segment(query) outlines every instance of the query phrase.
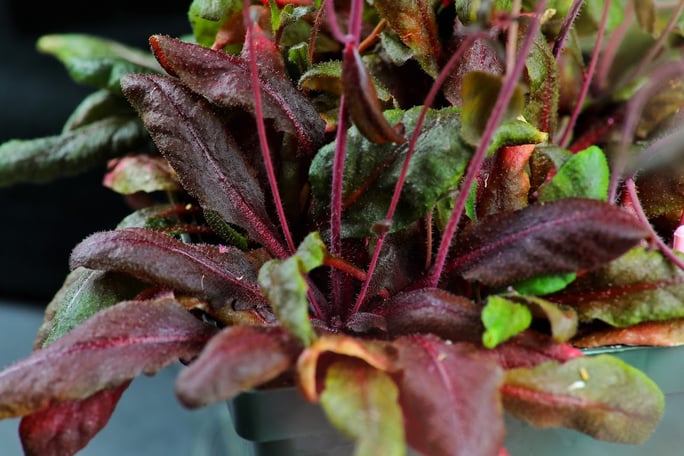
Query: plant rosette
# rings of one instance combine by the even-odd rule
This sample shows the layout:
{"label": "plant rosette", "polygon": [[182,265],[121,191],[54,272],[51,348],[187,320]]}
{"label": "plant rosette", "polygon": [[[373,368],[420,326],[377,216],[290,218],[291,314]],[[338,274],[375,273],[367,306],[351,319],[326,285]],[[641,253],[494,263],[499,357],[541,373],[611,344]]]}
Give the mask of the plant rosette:
{"label": "plant rosette", "polygon": [[507,1],[481,2],[457,1],[286,1],[252,2],[194,0],[188,12],[193,35],[179,38],[156,34],[150,38],[151,53],[88,35],[51,35],[40,38],[37,47],[61,60],[74,79],[97,89],[76,108],[60,135],[8,142],[0,146],[0,185],[48,181],[108,163],[104,184],[129,198],[137,209],[114,230],[95,233],[73,248],[70,274],[47,308],[32,354],[0,372],[0,418],[21,417],[20,435],[26,454],[74,454],[104,426],[131,380],[179,361],[187,365],[177,379],[177,399],[190,408],[228,400],[247,390],[275,384],[295,385],[306,400],[319,405],[332,425],[354,442],[355,455],[404,454],[408,449],[430,455],[504,455],[504,411],[538,427],[568,427],[602,440],[636,445],[647,440],[663,415],[664,394],[645,373],[611,355],[585,356],[581,348],[612,345],[681,345],[684,310],[682,260],[670,246],[683,209],[679,110],[684,99],[681,12],[684,5],[646,1]]}

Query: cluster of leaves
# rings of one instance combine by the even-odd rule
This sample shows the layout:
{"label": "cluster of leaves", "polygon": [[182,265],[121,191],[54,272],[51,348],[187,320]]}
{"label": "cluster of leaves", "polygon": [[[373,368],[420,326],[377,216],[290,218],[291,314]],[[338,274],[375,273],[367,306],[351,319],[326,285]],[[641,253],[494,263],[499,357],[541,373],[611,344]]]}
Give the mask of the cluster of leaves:
{"label": "cluster of leaves", "polygon": [[32,355],[0,372],[0,418],[22,416],[20,434],[27,454],[72,454],[84,446],[106,423],[130,381],[180,360],[188,364],[177,380],[177,397],[188,407],[204,406],[276,380],[295,383],[308,400],[320,403],[332,423],[356,441],[356,454],[404,454],[407,445],[427,455],[494,455],[503,450],[503,410],[539,426],[567,426],[604,440],[637,444],[648,437],[662,415],[664,396],[646,375],[610,356],[587,357],[577,347],[615,344],[678,345],[684,336],[684,274],[680,258],[667,247],[684,205],[681,170],[670,165],[679,145],[679,108],[683,101],[681,1],[673,7],[641,0],[583,1],[372,1],[270,1],[251,6],[250,2],[194,0],[188,12],[193,34],[181,39],[157,34],[149,39],[153,55],[93,36],[61,35],[42,37],[38,48],[61,59],[75,80],[99,89],[80,104],[59,135],[0,144],[0,185],[60,178],[110,161],[104,184],[144,205],[111,231],[92,234],[72,250],[70,275],[49,306]]}

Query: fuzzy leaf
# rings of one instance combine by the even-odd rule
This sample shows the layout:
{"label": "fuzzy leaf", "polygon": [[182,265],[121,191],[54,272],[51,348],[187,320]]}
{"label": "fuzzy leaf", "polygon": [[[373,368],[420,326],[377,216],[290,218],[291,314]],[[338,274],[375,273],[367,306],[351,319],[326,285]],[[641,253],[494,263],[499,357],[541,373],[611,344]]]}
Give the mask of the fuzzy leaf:
{"label": "fuzzy leaf", "polygon": [[67,454],[75,454],[84,447],[108,422],[123,392],[127,389],[130,382],[126,382],[120,386],[100,391],[84,399],[67,401],[52,405],[45,409],[23,417],[20,423],[19,432],[25,456],[59,456]]}
{"label": "fuzzy leaf", "polygon": [[206,299],[215,307],[222,307],[228,305],[235,308],[252,308],[266,303],[256,284],[256,274],[253,267],[243,252],[233,247],[221,248],[209,245],[185,244],[166,234],[140,228],[128,228],[114,231],[96,233],[88,237],[73,249],[70,263],[72,268],[83,266],[89,268],[127,273],[144,281],[167,286],[179,291],[194,294]]}
{"label": "fuzzy leaf", "polygon": [[373,143],[382,144],[390,142],[399,143],[404,143],[407,139],[393,129],[384,116],[373,81],[369,75],[356,46],[348,45],[345,49],[343,56],[343,64],[341,77],[342,87],[352,121],[362,135]]}
{"label": "fuzzy leaf", "polygon": [[579,197],[607,200],[610,172],[607,160],[602,150],[596,146],[592,146],[572,156],[558,171],[548,183],[539,188],[539,201],[545,202],[570,197]]}
{"label": "fuzzy leaf", "polygon": [[332,424],[355,441],[354,456],[368,456],[385,455],[402,456],[406,454],[402,413],[398,403],[398,388],[389,375],[372,367],[360,360],[354,359],[345,359],[336,362],[329,367],[326,374],[325,389],[321,396],[321,405]]}
{"label": "fuzzy leaf", "polygon": [[106,89],[100,89],[85,97],[70,115],[63,127],[62,133],[64,133],[103,119],[114,116],[134,116],[135,112],[128,102],[120,93],[116,93]]}
{"label": "fuzzy leaf", "polygon": [[111,272],[97,271],[79,267],[70,273],[62,286],[49,304],[44,322],[40,329],[36,338],[35,348],[45,347],[61,337],[99,311],[127,299],[131,299],[144,288],[142,284],[128,276]]}
{"label": "fuzzy leaf", "polygon": [[651,320],[665,320],[684,317],[684,272],[664,258],[661,253],[655,250],[651,251],[639,247],[634,249],[612,262],[580,278],[565,290],[557,295],[547,297],[552,301],[568,305],[575,308],[582,322],[597,319],[618,327],[624,327]]}
{"label": "fuzzy leaf", "polygon": [[121,194],[128,195],[140,192],[152,193],[158,191],[176,192],[181,189],[173,171],[166,160],[161,157],[142,154],[128,156],[113,160],[109,164],[109,169],[103,181],[103,185]]}
{"label": "fuzzy leaf", "polygon": [[196,355],[215,332],[214,328],[198,320],[175,301],[167,299],[158,301],[126,301],[101,311],[47,347],[33,352],[30,356],[4,369],[0,374],[0,418],[23,416],[43,409],[55,402],[87,398],[96,392],[118,386],[141,374],[152,375],[179,359],[188,359]]}
{"label": "fuzzy leaf", "polygon": [[481,337],[483,329],[480,317],[480,308],[473,302],[464,297],[451,294],[441,289],[421,289],[396,295],[387,302],[385,315],[388,333],[397,336],[402,334],[421,333],[431,333],[448,340],[459,341],[478,341]]}
{"label": "fuzzy leaf", "polygon": [[382,371],[389,371],[394,369],[394,358],[395,350],[385,342],[358,338],[342,335],[325,335],[318,338],[311,346],[306,348],[297,361],[298,382],[304,396],[311,402],[318,402],[320,397],[317,379],[319,360],[323,354],[330,353],[360,359],[369,365]]}
{"label": "fuzzy leaf", "polygon": [[[401,230],[429,212],[437,201],[444,196],[458,184],[472,151],[455,133],[460,127],[458,110],[448,108],[429,111],[408,170],[407,177],[391,228],[392,232]],[[374,144],[364,138],[356,128],[352,127],[348,132],[343,195],[343,232],[345,236],[368,237],[374,222],[384,219],[407,152],[406,145]],[[333,142],[323,147],[313,160],[310,172],[312,191],[319,206],[315,208],[321,218],[327,214],[327,207],[322,203],[330,200],[330,186],[335,146]],[[403,123],[408,136],[412,133],[421,107],[417,107],[407,111],[393,110],[384,112],[389,124]]]}
{"label": "fuzzy leaf", "polygon": [[123,117],[109,117],[59,135],[25,140],[11,140],[0,145],[0,187],[22,182],[38,183],[78,174],[99,164],[105,163],[108,159],[125,154],[148,141],[148,136],[138,119],[130,116]]}
{"label": "fuzzy leaf", "polygon": [[472,72],[479,73],[487,73],[490,78],[496,75],[502,75],[504,72],[504,64],[500,54],[495,48],[493,40],[486,38],[477,38],[469,48],[465,50],[463,57],[451,75],[446,79],[443,89],[444,95],[451,104],[455,106],[463,106],[463,84],[465,75]]}
{"label": "fuzzy leaf", "polygon": [[161,73],[161,68],[147,52],[118,43],[114,41],[90,35],[78,34],[56,34],[42,36],[37,43],[38,50],[56,57],[64,64],[72,78],[77,82],[103,89],[105,88],[114,91],[120,91],[120,80],[124,75],[132,73]]}
{"label": "fuzzy leaf", "polygon": [[[523,115],[527,120],[541,130],[553,137],[558,119],[559,93],[559,79],[557,63],[545,36],[543,33],[538,33],[526,61],[526,68],[525,81],[528,87],[527,99],[524,106]],[[527,31],[524,27],[520,32],[523,37]],[[518,42],[522,44],[522,37]]]}
{"label": "fuzzy leaf", "polygon": [[[217,105],[225,107],[240,107],[254,114],[253,92],[248,61],[242,58],[233,56],[222,51],[216,51],[161,35],[155,35],[149,40],[156,57],[168,73],[179,78],[189,88]],[[267,72],[259,71],[259,80],[263,103],[263,114],[265,118],[274,120],[276,128],[296,136],[302,149],[311,156],[323,142],[325,125],[311,102],[298,91],[289,79],[277,72]]]}
{"label": "fuzzy leaf", "polygon": [[423,69],[432,77],[436,77],[439,70],[442,48],[439,40],[437,24],[433,0],[402,0],[398,1],[384,0],[375,0],[374,6],[382,18],[386,19],[391,27],[400,37],[403,42],[412,50],[415,57]]}
{"label": "fuzzy leaf", "polygon": [[251,167],[247,164],[237,144],[218,115],[214,112],[208,102],[173,80],[162,76],[134,75],[123,79],[122,84],[124,93],[138,112],[160,151],[173,167],[185,189],[196,197],[204,209],[216,211],[226,222],[235,224],[247,230],[250,236],[281,257],[286,255],[276,229],[271,221],[265,206],[264,195],[258,181],[250,172]]}
{"label": "fuzzy leaf", "polygon": [[458,251],[450,265],[450,269],[457,269],[467,280],[476,280],[492,286],[503,285],[539,275],[574,272],[597,267],[620,256],[649,235],[639,220],[629,212],[607,203],[590,199],[568,198],[545,204],[533,205],[519,211],[497,214],[481,219],[474,227],[465,231],[459,240]]}
{"label": "fuzzy leaf", "polygon": [[532,321],[532,315],[529,309],[525,306],[501,297],[492,295],[488,298],[485,306],[482,311],[482,321],[486,329],[482,337],[483,345],[487,348],[493,348],[528,328]]}
{"label": "fuzzy leaf", "polygon": [[176,392],[181,402],[187,407],[196,408],[220,401],[229,400],[241,391],[258,386],[276,377],[294,365],[297,356],[301,348],[281,327],[263,327],[240,325],[225,328],[211,339],[198,358],[182,371],[176,382]]}
{"label": "fuzzy leaf", "polygon": [[598,439],[629,444],[640,444],[648,438],[663,414],[664,396],[655,383],[640,371],[610,355],[602,355],[594,357],[580,357],[562,364],[553,362],[545,363],[531,369],[515,369],[507,371],[505,383],[502,389],[505,407],[508,412],[539,427],[565,426],[578,430]]}
{"label": "fuzzy leaf", "polygon": [[398,365],[402,374],[395,377],[400,390],[400,402],[404,415],[408,444],[423,454],[460,456],[496,455],[504,438],[504,427],[499,392],[504,373],[493,361],[481,356],[468,344],[451,344],[432,336],[415,335],[400,338],[393,343],[399,351]]}

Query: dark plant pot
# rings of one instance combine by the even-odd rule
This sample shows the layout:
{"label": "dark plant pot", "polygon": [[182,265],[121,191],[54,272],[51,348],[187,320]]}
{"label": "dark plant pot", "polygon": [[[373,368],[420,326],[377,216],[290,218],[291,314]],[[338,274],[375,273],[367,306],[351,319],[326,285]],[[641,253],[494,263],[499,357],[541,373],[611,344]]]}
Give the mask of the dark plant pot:
{"label": "dark plant pot", "polygon": [[[678,348],[641,348],[594,350],[590,354],[608,351],[645,373],[656,382],[666,395],[666,405],[665,416],[650,439],[642,445],[622,445],[599,441],[578,432],[567,429],[537,429],[512,417],[506,416],[507,437],[504,445],[512,456],[545,455],[566,456],[581,454],[585,456],[642,456],[648,454],[663,456],[681,455],[681,444],[684,431],[684,347]],[[353,447],[350,441],[333,429],[320,408],[305,401],[294,387],[268,390],[244,392],[228,404],[233,425],[227,454],[238,456],[339,456],[352,454]]]}

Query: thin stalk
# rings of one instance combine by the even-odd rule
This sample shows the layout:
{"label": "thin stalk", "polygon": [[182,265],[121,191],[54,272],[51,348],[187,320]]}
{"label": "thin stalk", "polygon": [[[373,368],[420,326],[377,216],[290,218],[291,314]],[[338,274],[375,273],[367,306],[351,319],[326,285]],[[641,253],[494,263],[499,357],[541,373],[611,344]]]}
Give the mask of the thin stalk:
{"label": "thin stalk", "polygon": [[261,151],[276,211],[290,254],[294,253],[296,249],[288,223],[286,218],[283,204],[281,199],[274,167],[271,158],[263,115],[263,109],[257,64],[256,47],[253,34],[254,29],[250,14],[250,6],[251,2],[248,0],[243,0],[243,18],[249,39],[247,41],[250,56],[249,61],[252,89],[254,101],[257,130]]}
{"label": "thin stalk", "polygon": [[578,117],[581,111],[589,89],[591,82],[593,78],[601,48],[611,2],[610,0],[605,0],[601,20],[588,68],[584,76],[582,86],[576,103],[572,112],[571,117],[564,130],[559,140],[559,145],[566,148]]}
{"label": "thin stalk", "polygon": [[470,163],[465,177],[461,185],[461,189],[454,202],[454,208],[445,228],[433,266],[427,277],[428,286],[436,287],[442,274],[449,251],[467,201],[469,191],[481,169],[490,143],[507,107],[523,69],[527,58],[540,27],[541,16],[546,6],[547,1],[539,1],[535,9],[535,14],[519,52],[513,71],[505,76],[503,85],[486,126],[480,142]]}
{"label": "thin stalk", "polygon": [[407,172],[428,110],[432,105],[440,89],[455,67],[461,60],[464,54],[472,45],[475,40],[486,35],[481,32],[467,36],[456,52],[451,57],[442,70],[433,84],[425,100],[410,139],[407,154],[405,159],[386,215],[383,223],[388,229],[379,233],[367,272],[367,276],[357,297],[352,313],[358,312],[365,300],[372,276],[376,269],[382,247],[398,204],[402,189],[405,183]]}
{"label": "thin stalk", "polygon": [[661,252],[666,258],[682,270],[684,270],[684,261],[676,255],[672,249],[660,238],[648,219],[639,201],[637,191],[633,177],[625,178],[625,188],[630,198],[630,201],[636,214],[639,219],[650,232],[653,241]]}
{"label": "thin stalk", "polygon": [[[609,73],[621,44],[623,43],[624,38],[632,23],[634,12],[633,2],[629,2],[626,7],[624,19],[612,32],[608,38],[603,50],[601,60],[597,65],[597,69],[594,79],[594,86],[600,93],[604,92],[609,84]],[[614,90],[613,86],[610,90]]]}
{"label": "thin stalk", "polygon": [[561,53],[573,24],[577,17],[584,2],[584,0],[574,0],[563,22],[559,33],[554,43],[553,52],[554,58],[558,61]]}
{"label": "thin stalk", "polygon": [[520,14],[522,0],[514,0],[511,9],[511,13],[512,19],[508,27],[506,46],[506,74],[510,73],[513,69],[515,58],[519,25],[518,19]]}

